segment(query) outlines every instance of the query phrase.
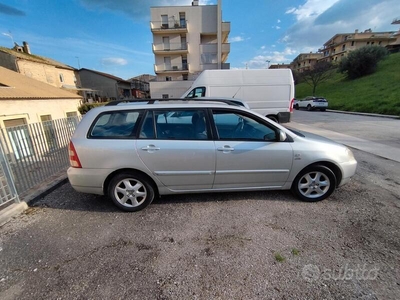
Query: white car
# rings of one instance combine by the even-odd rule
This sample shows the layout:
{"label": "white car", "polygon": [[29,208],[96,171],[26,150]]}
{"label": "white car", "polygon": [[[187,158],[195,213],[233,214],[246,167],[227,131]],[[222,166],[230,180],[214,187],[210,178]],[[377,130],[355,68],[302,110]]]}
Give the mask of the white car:
{"label": "white car", "polygon": [[149,205],[155,197],[169,194],[211,192],[273,190],[291,190],[299,199],[310,202],[323,200],[333,193],[336,188],[348,182],[355,173],[357,164],[351,151],[346,147],[318,136],[289,130],[265,117],[240,105],[224,100],[182,100],[150,101],[154,104],[116,105],[118,102],[90,110],[81,121],[71,139],[69,147],[69,156],[71,166],[68,170],[68,178],[73,188],[79,192],[108,195],[119,209],[130,211],[137,211]]}
{"label": "white car", "polygon": [[321,111],[325,111],[328,107],[328,102],[325,98],[321,97],[311,96],[309,96],[305,98],[300,100],[296,100],[294,104],[294,108],[296,109],[305,108],[309,111],[313,110],[318,109]]}

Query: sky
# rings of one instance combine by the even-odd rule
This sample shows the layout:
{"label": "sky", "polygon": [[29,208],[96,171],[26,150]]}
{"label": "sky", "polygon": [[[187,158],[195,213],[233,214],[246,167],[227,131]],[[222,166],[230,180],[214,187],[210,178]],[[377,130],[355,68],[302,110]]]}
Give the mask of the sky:
{"label": "sky", "polygon": [[[48,57],[76,68],[85,68],[107,73],[126,79],[145,74],[154,74],[154,56],[152,50],[152,34],[150,28],[150,6],[191,6],[193,0],[0,0],[0,46],[11,48],[15,42],[21,46],[23,41],[29,42],[32,54]],[[391,31],[399,30],[400,26],[391,24],[394,19],[400,18],[400,7],[399,0],[254,0],[250,1],[238,0],[222,0],[222,20],[231,23],[231,31],[229,35],[231,50],[227,61],[233,69],[253,69],[266,68],[273,64],[289,63],[300,53],[316,52],[332,37],[338,33],[351,33],[356,30]],[[200,5],[209,5],[216,4],[218,0],[199,0]]]}

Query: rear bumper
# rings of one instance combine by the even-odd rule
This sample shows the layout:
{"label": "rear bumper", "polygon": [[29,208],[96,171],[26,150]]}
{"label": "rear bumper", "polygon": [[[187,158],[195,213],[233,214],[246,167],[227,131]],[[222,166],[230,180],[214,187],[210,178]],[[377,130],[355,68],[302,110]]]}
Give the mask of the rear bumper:
{"label": "rear bumper", "polygon": [[76,191],[84,193],[95,194],[103,195],[103,184],[108,174],[105,170],[99,169],[93,170],[95,169],[90,169],[74,168],[70,167],[67,171],[68,178],[71,185]]}

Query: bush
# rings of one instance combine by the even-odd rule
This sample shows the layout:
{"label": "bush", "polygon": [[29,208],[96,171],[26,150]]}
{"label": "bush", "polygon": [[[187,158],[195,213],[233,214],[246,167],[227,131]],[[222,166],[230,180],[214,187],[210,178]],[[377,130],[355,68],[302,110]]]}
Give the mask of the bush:
{"label": "bush", "polygon": [[386,57],[390,53],[386,48],[378,46],[364,46],[352,52],[346,57],[342,59],[339,65],[339,71],[346,74],[349,79],[355,79],[367,75],[374,73],[376,71],[378,62]]}
{"label": "bush", "polygon": [[87,112],[93,108],[101,106],[103,106],[108,103],[104,102],[102,103],[85,103],[78,107],[78,110],[82,116],[83,115],[87,113]]}

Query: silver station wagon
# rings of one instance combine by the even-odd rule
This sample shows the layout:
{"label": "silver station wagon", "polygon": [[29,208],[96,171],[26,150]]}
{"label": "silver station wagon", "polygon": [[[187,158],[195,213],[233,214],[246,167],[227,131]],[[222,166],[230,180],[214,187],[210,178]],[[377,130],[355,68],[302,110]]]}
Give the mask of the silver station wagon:
{"label": "silver station wagon", "polygon": [[69,156],[71,166],[68,170],[68,178],[75,191],[109,196],[118,208],[127,211],[135,211],[145,208],[156,197],[167,194],[234,191],[281,190],[291,190],[302,201],[318,201],[326,198],[333,193],[336,188],[347,182],[355,173],[357,163],[352,153],[347,147],[315,135],[292,131],[248,109],[240,104],[220,99],[202,99],[198,101],[177,100],[171,101],[151,101],[151,103],[116,103],[90,110],[81,121],[71,139],[69,147]]}

